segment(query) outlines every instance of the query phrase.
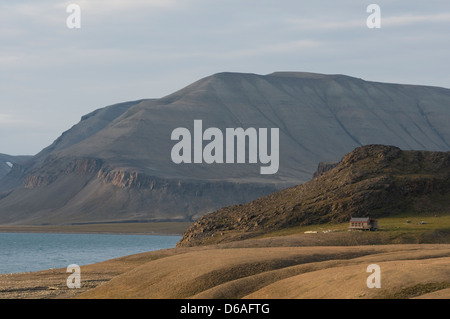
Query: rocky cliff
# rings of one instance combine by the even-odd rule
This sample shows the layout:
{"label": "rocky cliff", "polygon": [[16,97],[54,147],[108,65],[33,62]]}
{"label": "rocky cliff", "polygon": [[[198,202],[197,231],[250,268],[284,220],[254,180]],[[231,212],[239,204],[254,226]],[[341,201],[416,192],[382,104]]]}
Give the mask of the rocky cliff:
{"label": "rocky cliff", "polygon": [[338,162],[320,162],[316,170],[313,175],[313,178],[315,178],[321,175],[337,166],[340,163]]}
{"label": "rocky cliff", "polygon": [[[166,178],[148,175],[141,171],[107,166],[102,160],[89,158],[48,158],[40,169],[27,173],[20,188],[11,194],[3,195],[4,212],[14,206],[15,214],[0,214],[0,221],[4,224],[16,224],[16,220],[20,220],[20,224],[63,224],[105,222],[187,221],[191,221],[222,206],[226,206],[238,202],[242,203],[275,191],[276,186],[268,184],[262,185],[255,183],[236,183],[224,181],[208,181]],[[19,175],[24,171],[17,167],[15,171]]]}
{"label": "rocky cliff", "polygon": [[48,158],[43,168],[35,172],[30,173],[26,175],[23,181],[23,187],[30,189],[47,186],[58,179],[68,175],[89,176],[97,173],[102,165],[102,161],[98,159],[70,159],[61,164],[61,160]]}

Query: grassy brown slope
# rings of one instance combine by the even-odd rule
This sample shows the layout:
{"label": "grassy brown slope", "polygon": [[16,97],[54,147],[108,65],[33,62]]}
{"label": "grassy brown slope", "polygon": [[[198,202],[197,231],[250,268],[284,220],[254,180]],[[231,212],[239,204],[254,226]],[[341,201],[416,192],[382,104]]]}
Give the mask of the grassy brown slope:
{"label": "grassy brown slope", "polygon": [[277,269],[281,269],[293,265],[321,261],[338,257],[347,258],[367,254],[371,251],[363,250],[356,252],[339,248],[321,251],[311,248],[293,248],[264,248],[210,249],[179,254],[147,263],[113,279],[109,282],[79,296],[85,298],[187,298],[227,282]]}
{"label": "grassy brown slope", "polygon": [[406,299],[412,296],[408,293],[402,293],[410,290],[415,292],[411,295],[415,298],[417,291],[416,286],[427,286],[438,281],[440,285],[436,285],[436,289],[446,289],[450,281],[450,270],[448,266],[450,262],[450,257],[433,258],[423,259],[418,255],[419,260],[406,260],[393,258],[385,261],[373,259],[380,267],[382,276],[380,289],[368,289],[366,282],[369,275],[366,270],[369,263],[363,259],[352,265],[338,265],[332,268],[319,270],[302,274],[278,281],[246,296],[248,298],[330,298],[371,298]]}
{"label": "grassy brown slope", "polygon": [[[67,273],[65,268],[45,270],[36,272],[19,273],[11,274],[0,274],[0,299],[15,299],[70,298],[100,285],[101,283],[106,282],[119,275],[143,264],[150,261],[172,255],[176,252],[170,249],[150,252],[127,256],[93,264],[81,266],[81,289],[68,289],[66,283],[69,273]],[[175,253],[180,253],[180,250]]]}
{"label": "grassy brown slope", "polygon": [[[450,281],[450,270],[448,266],[450,259],[450,245],[387,245],[385,246],[330,247],[223,248],[211,247],[200,250],[186,250],[180,253],[150,261],[134,268],[93,289],[76,296],[80,298],[272,298],[386,298],[406,288],[420,284],[425,285],[439,281],[443,290]],[[365,281],[369,275],[366,271],[367,266],[373,263],[380,264],[382,271],[382,289],[368,289]]]}
{"label": "grassy brown slope", "polygon": [[[255,297],[286,298],[411,298],[422,297],[450,298],[447,287],[450,277],[448,265],[450,261],[450,245],[437,244],[417,245],[339,246],[299,247],[293,236],[270,239],[253,240],[210,246],[169,249],[133,255],[81,267],[82,289],[69,289],[65,286],[68,275],[63,268],[33,273],[0,275],[0,298],[145,298],[250,298]],[[365,268],[374,262],[382,267],[382,289],[370,289],[364,286],[368,275]],[[280,247],[278,240],[282,240],[286,246]]]}
{"label": "grassy brown slope", "polygon": [[414,214],[424,214],[431,211],[438,214],[449,213],[450,201],[450,152],[403,151],[396,147],[377,145],[371,145],[358,148],[346,155],[336,167],[307,183],[280,191],[243,205],[237,205],[223,208],[200,219],[186,231],[178,246],[188,246],[240,240],[295,226],[340,223],[348,221],[351,216],[359,217],[368,216],[376,218],[390,216],[407,212]]}

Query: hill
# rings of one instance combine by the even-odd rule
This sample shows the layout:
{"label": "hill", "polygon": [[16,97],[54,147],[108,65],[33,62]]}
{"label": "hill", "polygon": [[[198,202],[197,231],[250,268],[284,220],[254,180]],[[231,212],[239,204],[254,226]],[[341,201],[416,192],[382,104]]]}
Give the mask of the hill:
{"label": "hill", "polygon": [[[117,104],[97,110],[83,117],[79,123],[67,131],[51,145],[25,163],[14,166],[10,173],[0,181],[0,224],[56,224],[174,220],[179,221],[191,221],[225,206],[247,202],[285,188],[303,183],[311,179],[318,162],[339,160],[343,155],[357,147],[370,144],[390,144],[406,150],[415,149],[434,151],[446,151],[450,149],[450,90],[442,88],[372,82],[343,75],[329,75],[295,72],[284,72],[265,75],[230,73],[213,74],[161,99],[147,99]],[[186,128],[192,132],[195,120],[202,120],[204,129],[214,127],[224,132],[228,128],[279,128],[279,170],[274,175],[260,175],[260,164],[175,164],[171,159],[171,150],[175,143],[170,134],[177,128]]]}
{"label": "hill", "polygon": [[403,213],[427,216],[434,214],[450,213],[450,152],[403,151],[396,147],[380,145],[370,145],[357,148],[343,157],[341,161],[309,182],[274,193],[243,205],[236,205],[223,208],[215,212],[204,216],[193,224],[185,233],[178,245],[179,247],[238,240],[297,226],[328,224],[348,222],[351,217],[366,217],[377,218],[397,215]]}

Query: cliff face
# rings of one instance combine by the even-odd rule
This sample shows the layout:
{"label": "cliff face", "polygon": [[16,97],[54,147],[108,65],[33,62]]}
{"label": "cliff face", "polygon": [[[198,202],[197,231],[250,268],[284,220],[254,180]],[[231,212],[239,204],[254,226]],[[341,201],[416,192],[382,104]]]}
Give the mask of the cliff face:
{"label": "cliff face", "polygon": [[23,182],[23,187],[30,189],[49,185],[57,179],[72,174],[80,176],[89,176],[97,173],[102,165],[102,161],[98,159],[74,159],[64,163],[56,159],[57,160],[47,160],[43,168],[36,172],[26,175]]}
{"label": "cliff face", "polygon": [[381,217],[407,211],[411,212],[450,211],[450,152],[402,151],[396,147],[377,145],[370,145],[358,148],[343,157],[338,165],[307,183],[280,191],[243,205],[239,205],[223,208],[200,219],[187,230],[178,246],[189,246],[209,243],[214,236],[224,241],[255,236],[268,232],[299,225],[330,223],[348,221],[350,217]]}
{"label": "cliff face", "polygon": [[[97,178],[101,180],[103,183],[110,184],[123,189],[148,189],[152,190],[163,187],[167,187],[170,183],[166,180],[159,178],[145,175],[145,174],[137,172],[131,172],[120,170],[103,168],[97,173]],[[181,181],[176,181],[174,182],[177,186],[181,186]]]}
{"label": "cliff face", "polygon": [[[4,212],[13,206],[16,214],[0,214],[0,224],[13,224],[19,219],[21,224],[48,224],[131,221],[135,222],[150,221],[191,221],[222,206],[227,206],[238,202],[242,203],[273,192],[278,188],[271,185],[262,185],[255,183],[236,183],[224,181],[208,181],[164,178],[148,175],[139,171],[107,166],[102,160],[89,158],[74,158],[70,159],[48,158],[40,169],[30,172],[25,176],[22,186],[3,198]],[[17,174],[23,172],[17,167]],[[180,206],[183,210],[180,214]]]}

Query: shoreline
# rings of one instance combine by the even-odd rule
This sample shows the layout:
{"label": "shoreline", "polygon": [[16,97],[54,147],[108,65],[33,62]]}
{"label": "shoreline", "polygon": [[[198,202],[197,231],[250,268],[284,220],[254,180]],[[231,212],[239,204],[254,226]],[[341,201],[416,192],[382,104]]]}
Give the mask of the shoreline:
{"label": "shoreline", "polygon": [[172,236],[182,236],[185,230],[190,226],[191,222],[149,222],[147,223],[103,223],[76,225],[0,225],[0,233],[45,233],[90,234],[113,234],[136,235],[149,235]]}
{"label": "shoreline", "polygon": [[[450,244],[403,244],[348,246],[319,246],[301,247],[293,245],[279,246],[270,241],[254,247],[211,246],[207,249],[199,247],[179,248],[135,254],[82,266],[81,289],[71,289],[67,287],[68,274],[65,269],[52,269],[35,272],[0,275],[0,299],[152,299],[187,299],[192,298],[215,299],[239,299],[243,298],[258,299],[344,299],[439,298],[448,299],[450,295],[450,285],[445,265],[449,263]],[[366,289],[367,266],[375,261],[389,274],[382,290]],[[410,280],[405,288],[404,275]],[[425,286],[428,290],[409,289]],[[263,272],[260,266],[262,261],[265,266]],[[199,268],[199,260],[203,266]]]}
{"label": "shoreline", "polygon": [[[0,225],[0,234],[47,234],[100,235],[131,235],[181,237],[182,233],[178,231],[186,227],[185,223],[167,223],[153,225],[157,223],[142,223],[134,225],[127,223],[121,224],[117,224],[111,229],[107,228],[108,223],[102,224],[70,225],[13,225]],[[0,277],[5,276],[33,276],[41,273],[65,271],[65,266],[57,267],[51,267],[33,270],[14,272],[0,272]],[[125,253],[122,255],[111,257],[91,263],[80,264],[80,268],[95,264],[102,263],[115,259],[125,258],[129,256],[163,250],[168,248],[152,250],[134,253]],[[122,228],[123,225],[129,225],[132,227]],[[149,228],[144,231],[141,230],[144,228]]]}

